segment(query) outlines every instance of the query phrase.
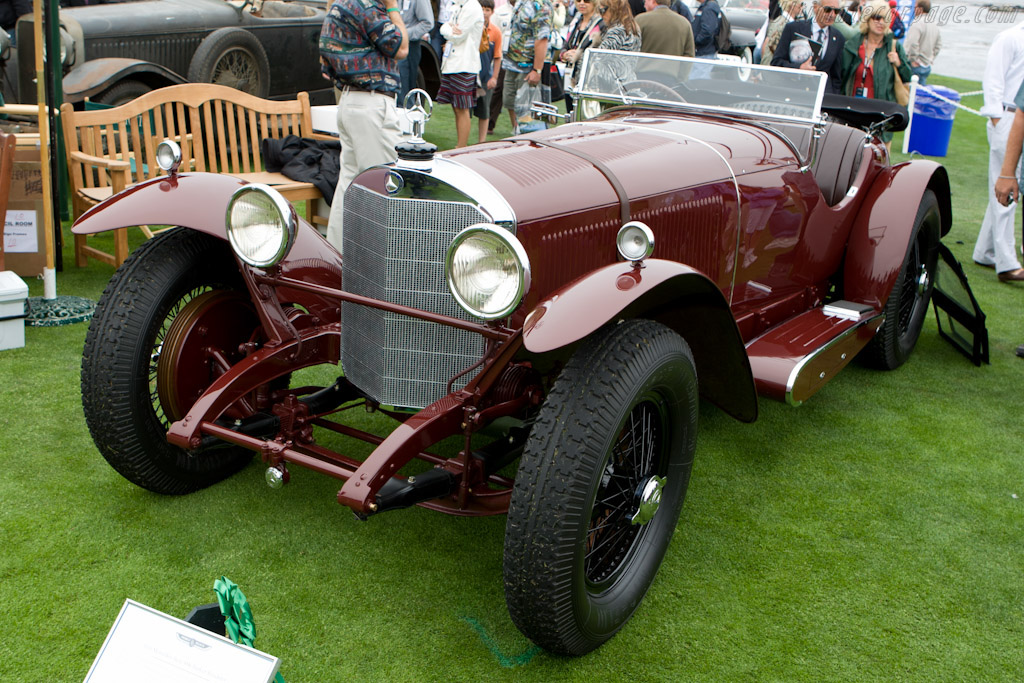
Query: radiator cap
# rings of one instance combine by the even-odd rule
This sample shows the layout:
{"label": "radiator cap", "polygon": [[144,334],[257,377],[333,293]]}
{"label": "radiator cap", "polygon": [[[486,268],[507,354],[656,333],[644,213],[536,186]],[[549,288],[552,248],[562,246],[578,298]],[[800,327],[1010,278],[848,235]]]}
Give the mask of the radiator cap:
{"label": "radiator cap", "polygon": [[438,147],[435,144],[421,140],[406,140],[396,145],[396,149],[399,159],[403,161],[429,161],[433,159]]}

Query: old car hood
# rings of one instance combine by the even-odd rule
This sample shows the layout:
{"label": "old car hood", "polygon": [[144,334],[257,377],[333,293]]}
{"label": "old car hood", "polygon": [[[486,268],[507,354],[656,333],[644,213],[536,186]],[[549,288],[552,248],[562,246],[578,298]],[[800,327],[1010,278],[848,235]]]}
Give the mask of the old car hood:
{"label": "old car hood", "polygon": [[799,165],[794,153],[780,138],[762,127],[703,117],[673,115],[640,110],[627,110],[586,122],[570,124],[532,134],[444,154],[448,158],[472,169],[495,187],[510,202],[520,223],[578,212],[618,201],[615,184],[619,184],[631,201],[702,185],[733,184],[736,176],[782,165]]}
{"label": "old car hood", "polygon": [[222,0],[149,0],[145,2],[135,2],[128,4],[103,4],[61,9],[61,19],[71,18],[80,24],[84,33],[90,40],[108,35],[125,36],[125,12],[130,12],[134,34],[172,34],[231,25],[238,22],[239,10]]}

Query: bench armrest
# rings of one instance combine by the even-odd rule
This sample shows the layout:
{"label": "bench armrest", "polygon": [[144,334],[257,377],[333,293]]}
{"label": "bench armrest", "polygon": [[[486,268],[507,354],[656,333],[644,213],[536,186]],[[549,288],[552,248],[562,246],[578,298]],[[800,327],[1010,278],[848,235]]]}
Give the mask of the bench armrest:
{"label": "bench armrest", "polygon": [[71,151],[69,156],[75,161],[105,168],[112,171],[130,171],[131,164],[127,161],[110,159],[103,157],[92,156],[79,151]]}

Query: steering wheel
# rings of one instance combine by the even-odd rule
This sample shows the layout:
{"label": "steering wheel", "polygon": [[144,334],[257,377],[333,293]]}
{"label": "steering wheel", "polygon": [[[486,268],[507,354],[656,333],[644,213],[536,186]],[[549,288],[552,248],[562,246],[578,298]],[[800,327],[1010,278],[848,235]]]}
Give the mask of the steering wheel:
{"label": "steering wheel", "polygon": [[622,88],[628,96],[633,96],[636,92],[642,97],[656,97],[659,99],[676,102],[685,103],[686,101],[679,93],[668,86],[656,81],[648,80],[636,80],[626,83]]}

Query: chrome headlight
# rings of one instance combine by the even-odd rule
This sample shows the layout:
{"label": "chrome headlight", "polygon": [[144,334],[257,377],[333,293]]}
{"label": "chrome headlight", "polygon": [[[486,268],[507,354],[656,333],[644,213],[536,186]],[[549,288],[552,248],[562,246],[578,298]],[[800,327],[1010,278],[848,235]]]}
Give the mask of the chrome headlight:
{"label": "chrome headlight", "polygon": [[163,140],[157,147],[155,155],[157,164],[160,169],[166,172],[173,173],[177,172],[182,160],[182,155],[180,147],[174,140]]}
{"label": "chrome headlight", "polygon": [[494,320],[507,316],[516,308],[529,288],[531,279],[529,261],[525,250],[515,236],[496,225],[480,223],[466,228],[456,235],[448,249],[446,260],[446,276],[448,287],[460,305],[472,315],[485,320]]}
{"label": "chrome headlight", "polygon": [[267,185],[259,184],[248,184],[235,191],[229,201],[226,217],[227,234],[233,250],[244,262],[252,266],[263,268],[276,264],[287,254],[293,243],[297,221],[294,209],[282,195]]}
{"label": "chrome headlight", "polygon": [[638,263],[651,256],[654,250],[655,241],[653,231],[644,223],[637,221],[632,221],[623,225],[619,230],[616,237],[616,245],[619,255],[625,260]]}

